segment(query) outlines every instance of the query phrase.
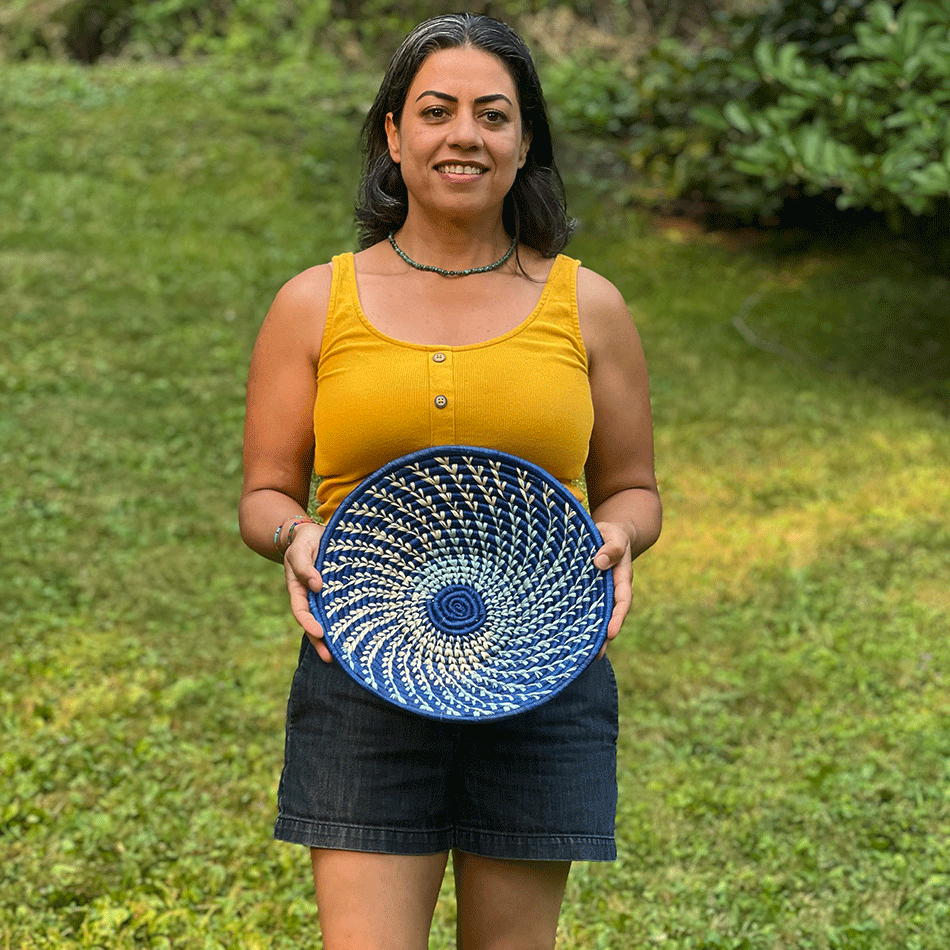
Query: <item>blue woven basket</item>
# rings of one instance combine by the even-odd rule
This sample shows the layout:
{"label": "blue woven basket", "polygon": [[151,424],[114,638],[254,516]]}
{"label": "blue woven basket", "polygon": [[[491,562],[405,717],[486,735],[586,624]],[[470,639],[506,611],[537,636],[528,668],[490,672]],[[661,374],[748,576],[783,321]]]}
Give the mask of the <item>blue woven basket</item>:
{"label": "blue woven basket", "polygon": [[603,646],[613,602],[611,574],[594,567],[592,559],[602,540],[588,513],[562,484],[534,464],[501,452],[460,446],[440,446],[399,458],[370,476],[347,497],[328,522],[316,563],[324,581],[320,595],[310,594],[311,611],[323,627],[329,652],[358,683],[399,707],[439,720],[489,720],[525,711],[551,698],[585,668]]}

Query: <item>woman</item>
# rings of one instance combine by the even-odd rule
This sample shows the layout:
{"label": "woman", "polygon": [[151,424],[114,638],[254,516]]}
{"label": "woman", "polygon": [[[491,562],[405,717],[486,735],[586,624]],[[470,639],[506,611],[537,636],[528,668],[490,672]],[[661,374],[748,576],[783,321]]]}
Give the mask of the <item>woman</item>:
{"label": "woman", "polygon": [[489,723],[445,724],[390,707],[354,684],[331,658],[306,599],[322,582],[313,566],[323,527],[306,515],[312,471],[323,477],[316,494],[323,522],[354,486],[392,459],[435,444],[473,444],[509,452],[541,466],[568,485],[586,474],[589,505],[604,539],[594,564],[613,573],[616,600],[607,638],[616,637],[631,602],[631,561],[656,541],[660,528],[646,369],[638,336],[621,297],[609,282],[560,254],[570,235],[540,85],[527,48],[509,28],[484,16],[447,15],[420,24],[397,51],[364,126],[366,159],[359,215],[362,251],[304,271],[281,288],[260,330],[249,373],[241,527],[245,543],[267,558],[283,561],[291,608],[305,635],[288,707],[287,745],[275,835],[309,846],[325,947],[424,949],[449,852],[453,852],[458,908],[458,942],[462,948],[553,947],[570,861],[614,858],[616,689],[607,659],[601,656],[560,695],[528,713]]}

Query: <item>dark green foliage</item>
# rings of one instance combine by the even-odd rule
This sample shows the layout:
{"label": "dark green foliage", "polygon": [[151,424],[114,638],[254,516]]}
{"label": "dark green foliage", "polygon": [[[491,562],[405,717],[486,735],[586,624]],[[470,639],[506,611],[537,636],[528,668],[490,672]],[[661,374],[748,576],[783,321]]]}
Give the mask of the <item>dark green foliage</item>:
{"label": "dark green foliage", "polygon": [[751,18],[731,16],[722,21],[719,41],[694,48],[672,41],[659,42],[626,76],[612,64],[588,71],[587,64],[560,64],[562,75],[577,67],[583,78],[565,75],[558,85],[564,94],[577,93],[564,101],[569,123],[623,137],[623,151],[636,173],[635,197],[646,202],[668,202],[671,198],[708,200],[731,215],[747,220],[777,216],[788,203],[805,197],[828,196],[840,209],[863,208],[886,214],[898,226],[908,216],[930,215],[947,206],[950,185],[950,9],[945,3],[917,0],[902,3],[802,0]]}
{"label": "dark green foliage", "polygon": [[868,5],[863,19],[853,23],[854,41],[827,52],[827,59],[808,56],[806,45],[782,44],[764,36],[754,44],[751,65],[756,72],[746,96],[727,104],[722,115],[693,111],[693,119],[729,137],[722,150],[738,175],[761,183],[771,196],[790,189],[810,194],[833,191],[840,208],[865,207],[897,216],[905,209],[916,215],[932,213],[950,190],[950,7],[927,0],[910,0],[898,7],[881,1]]}
{"label": "dark green foliage", "polygon": [[[744,50],[749,51],[749,38],[770,38],[775,44],[796,43],[801,47],[803,55],[811,65],[820,61],[831,68],[842,48],[854,41],[856,24],[862,19],[868,0],[792,0],[794,2],[774,3],[758,15],[748,20],[740,28],[745,34]],[[895,6],[901,6],[904,0],[896,0]]]}
{"label": "dark green foliage", "polygon": [[[551,7],[542,0],[460,0],[447,3],[436,0],[413,0],[408,4],[385,0],[121,0],[10,0],[0,3],[0,58],[29,58],[42,55],[63,56],[88,63],[105,56],[130,55],[140,57],[217,53],[274,61],[305,55],[311,48],[335,49],[355,43],[370,59],[391,50],[415,23],[440,13],[468,11],[488,14],[521,27]],[[712,14],[731,5],[729,0],[572,0],[560,5],[578,21],[607,34],[652,36],[665,32],[691,35],[710,21]],[[583,36],[571,40],[571,47],[584,44]]]}
{"label": "dark green foliage", "polygon": [[260,0],[219,0],[209,3],[198,0],[86,0],[48,5],[29,0],[11,4],[5,18],[0,20],[0,52],[11,58],[30,58],[43,53],[56,57],[63,56],[91,64],[104,56],[162,57],[212,53],[247,56],[272,62],[305,55],[324,38],[334,19],[335,9],[330,0],[280,0],[271,3]]}

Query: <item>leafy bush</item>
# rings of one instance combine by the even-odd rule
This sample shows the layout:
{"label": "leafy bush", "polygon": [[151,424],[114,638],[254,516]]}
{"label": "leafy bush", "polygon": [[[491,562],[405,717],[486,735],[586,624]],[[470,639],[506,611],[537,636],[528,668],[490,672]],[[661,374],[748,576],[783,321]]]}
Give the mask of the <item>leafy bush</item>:
{"label": "leafy bush", "polygon": [[270,61],[284,60],[309,51],[333,19],[333,0],[285,0],[277,3],[258,0],[220,0],[211,4],[197,0],[71,0],[56,0],[52,3],[23,0],[0,9],[0,51],[6,58],[28,58],[41,54],[94,62],[103,56],[130,55],[143,56],[176,56],[189,53],[245,54]]}
{"label": "leafy bush", "polygon": [[[247,55],[276,61],[298,56],[317,44],[339,48],[339,40],[358,40],[366,53],[391,49],[416,22],[445,11],[474,9],[522,26],[553,10],[541,0],[484,0],[480,2],[427,0],[398,3],[390,0],[216,0],[210,3],[195,0],[0,0],[0,58],[20,59],[53,54],[91,63],[105,55],[178,55],[190,52]],[[570,0],[558,5],[574,20],[612,36],[654,36],[663,31],[692,36],[717,10],[747,4],[750,0]],[[571,49],[584,44],[584,33],[573,37]]]}
{"label": "leafy bush", "polygon": [[865,207],[898,215],[905,208],[917,216],[934,211],[938,201],[950,195],[950,8],[929,0],[911,0],[899,9],[880,0],[868,6],[866,19],[854,25],[855,40],[833,52],[828,65],[820,61],[810,62],[797,44],[761,39],[753,49],[757,100],[736,99],[721,112],[693,110],[694,119],[729,137],[724,152],[733,162],[735,173],[761,182],[772,195],[793,187],[811,194],[833,191],[840,208]]}
{"label": "leafy bush", "polygon": [[545,64],[541,69],[546,98],[550,101],[553,122],[558,131],[576,134],[594,133],[599,136],[625,137],[640,120],[640,104],[635,73],[628,64],[613,62],[591,55],[581,55],[573,57],[565,57]]}
{"label": "leafy bush", "polygon": [[931,0],[862,3],[857,0],[798,0],[753,17],[728,16],[721,24],[730,40],[693,49],[671,39],[660,42],[625,76],[619,67],[584,72],[581,83],[561,74],[558,78],[568,128],[583,126],[592,102],[599,103],[588,125],[623,140],[622,152],[637,173],[635,197],[648,203],[677,198],[701,198],[744,220],[778,214],[786,202],[805,196],[831,196],[840,208],[865,208],[885,213],[896,223],[907,215],[931,215],[950,194],[950,7]]}

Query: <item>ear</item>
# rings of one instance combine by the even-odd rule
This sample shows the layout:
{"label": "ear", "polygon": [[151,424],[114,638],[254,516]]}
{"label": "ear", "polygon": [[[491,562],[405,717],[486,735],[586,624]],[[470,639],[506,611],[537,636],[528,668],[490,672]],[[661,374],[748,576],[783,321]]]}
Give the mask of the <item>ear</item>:
{"label": "ear", "polygon": [[519,160],[518,165],[519,169],[523,167],[526,161],[527,156],[529,152],[532,139],[531,131],[525,127],[522,137],[522,141],[519,156]]}
{"label": "ear", "polygon": [[394,162],[398,164],[400,160],[399,130],[393,118],[393,113],[389,112],[386,116],[385,123],[385,130],[387,138],[390,156]]}

